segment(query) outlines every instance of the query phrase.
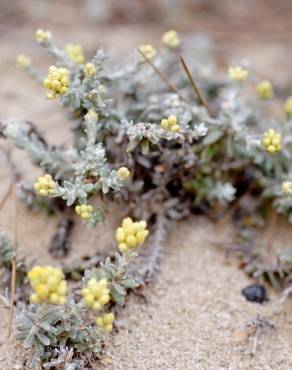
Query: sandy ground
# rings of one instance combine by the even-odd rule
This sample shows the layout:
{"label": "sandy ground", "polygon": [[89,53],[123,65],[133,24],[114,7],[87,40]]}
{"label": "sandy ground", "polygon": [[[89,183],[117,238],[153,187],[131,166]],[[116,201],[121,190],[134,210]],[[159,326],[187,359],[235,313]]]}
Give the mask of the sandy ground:
{"label": "sandy ground", "polygon": [[[291,345],[292,326],[291,302],[287,302],[280,314],[275,314],[279,297],[270,291],[270,301],[264,305],[248,303],[240,294],[240,290],[252,282],[234,265],[227,263],[222,253],[215,249],[211,242],[219,239],[224,241],[231,230],[217,230],[206,219],[191,218],[187,223],[179,224],[170,236],[166,248],[166,254],[156,280],[144,291],[147,301],[132,295],[117,321],[117,331],[109,340],[101,364],[96,364],[96,369],[125,370],[170,370],[220,369],[287,370],[292,368]],[[60,42],[76,41],[84,44],[87,55],[92,55],[98,45],[104,44],[116,54],[125,53],[142,42],[152,41],[158,45],[160,33],[174,25],[163,20],[155,26],[142,23],[106,25],[90,22],[81,11],[71,6],[65,1],[42,1],[30,0],[25,2],[15,1],[20,7],[13,9],[0,25],[0,87],[1,109],[0,118],[18,117],[34,121],[51,142],[61,143],[69,135],[62,109],[56,103],[45,101],[43,89],[14,67],[15,54],[22,53],[30,55],[44,71],[52,60],[44,58],[42,52],[32,39],[36,27],[50,28]],[[239,57],[248,56],[254,68],[265,75],[277,71],[277,78],[280,83],[285,81],[291,58],[291,42],[285,31],[291,19],[291,11],[284,0],[277,9],[268,6],[272,1],[252,1],[253,12],[240,5],[234,14],[227,6],[222,13],[194,13],[192,18],[178,25],[177,30],[205,32],[215,38],[218,55],[226,60],[233,55]],[[26,211],[22,206],[18,205],[18,232],[20,243],[18,254],[26,256],[31,260],[51,262],[50,256],[44,251],[55,228],[56,220],[43,218]],[[113,231],[119,220],[118,214],[89,232],[80,225],[74,230],[72,252],[67,261],[103,248],[109,248],[113,240]],[[1,313],[0,330],[0,368],[5,370],[28,369],[21,365],[22,352],[19,347],[6,340],[6,315]],[[248,337],[251,331],[247,326],[258,314],[269,319],[275,326],[274,330],[265,329],[260,336],[256,354],[253,358],[248,354],[252,344]],[[31,168],[23,152],[15,151],[14,157],[25,178],[31,182],[39,172]],[[0,230],[11,230],[12,201],[10,200],[0,212]],[[0,194],[4,193],[8,183],[6,166],[1,162],[0,175]],[[257,15],[261,19],[273,19],[269,28],[265,23],[257,22]],[[265,6],[259,12],[254,10],[264,2]],[[0,8],[6,1],[2,0],[0,4]],[[109,209],[109,214],[116,213]]]}
{"label": "sandy ground", "polygon": [[[247,302],[239,292],[251,282],[232,265],[227,264],[222,255],[211,246],[210,241],[223,240],[226,236],[222,235],[222,229],[218,230],[204,219],[193,218],[188,223],[180,224],[174,232],[169,242],[158,279],[146,292],[147,304],[135,297],[131,298],[121,317],[119,333],[112,338],[112,346],[108,346],[107,361],[109,370],[125,369],[129,370],[168,369],[186,370],[221,369],[237,370],[242,369],[264,370],[292,369],[291,349],[291,336],[292,332],[291,305],[284,308],[280,315],[276,315],[276,297],[272,297],[269,303],[262,305]],[[252,344],[247,335],[252,334],[247,326],[258,314],[270,319],[275,326],[274,330],[264,330],[259,339],[258,349],[254,358],[249,354]]]}

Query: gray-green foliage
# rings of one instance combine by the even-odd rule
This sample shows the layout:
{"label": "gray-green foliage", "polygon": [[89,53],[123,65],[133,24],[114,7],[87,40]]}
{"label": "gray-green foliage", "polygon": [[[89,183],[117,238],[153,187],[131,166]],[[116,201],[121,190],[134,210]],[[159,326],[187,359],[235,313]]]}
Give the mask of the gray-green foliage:
{"label": "gray-green foliage", "polygon": [[11,241],[9,237],[5,232],[1,232],[0,235],[0,268],[5,268],[9,266],[10,266],[12,258],[13,258],[14,254],[12,247]]}
{"label": "gray-green foliage", "polygon": [[16,339],[22,341],[25,348],[31,351],[31,362],[30,366],[34,369],[47,368],[53,367],[59,369],[90,369],[90,364],[101,351],[101,342],[95,326],[87,322],[87,317],[86,309],[82,303],[76,303],[73,299],[69,299],[64,306],[44,305],[19,305],[16,316]]}
{"label": "gray-green foliage", "polygon": [[127,293],[127,289],[132,288],[139,286],[139,283],[136,278],[137,272],[133,271],[131,268],[137,256],[137,253],[132,251],[125,254],[116,253],[113,261],[110,257],[106,258],[105,263],[101,263],[100,267],[85,271],[84,282],[92,278],[99,280],[105,277],[109,283],[109,287],[111,296],[113,301],[119,305],[123,305],[125,301],[125,297]]}
{"label": "gray-green foliage", "polygon": [[[59,180],[55,196],[63,198],[69,206],[76,202],[85,203],[97,193],[120,192],[125,184],[117,175],[116,169],[121,165],[128,165],[134,173],[133,184],[127,191],[131,200],[131,190],[136,189],[135,184],[139,184],[140,194],[148,190],[142,185],[147,176],[153,177],[153,167],[156,163],[172,169],[177,166],[175,183],[180,181],[182,187],[194,193],[195,202],[224,203],[232,201],[236,195],[235,173],[243,173],[247,169],[252,168],[254,183],[263,189],[263,195],[275,199],[275,205],[279,212],[290,215],[291,208],[279,189],[282,181],[291,177],[291,149],[292,127],[291,120],[267,115],[264,104],[256,95],[255,88],[246,95],[245,86],[252,86],[250,82],[238,83],[230,82],[215,69],[210,41],[202,38],[192,39],[191,48],[186,42],[179,52],[184,55],[201,90],[209,102],[212,116],[198,103],[180,66],[176,51],[161,49],[153,61],[178,87],[179,95],[171,91],[136,51],[125,63],[112,62],[100,48],[91,61],[97,70],[94,76],[85,76],[83,71],[84,65],[75,64],[51,39],[41,45],[56,58],[57,65],[68,68],[70,76],[69,91],[60,98],[61,104],[69,109],[72,120],[71,126],[74,134],[74,141],[71,147],[60,147],[47,145],[37,132],[24,122],[6,122],[1,125],[2,134],[10,139],[19,147],[27,151],[33,162]],[[271,127],[281,130],[283,138],[283,150],[276,157],[266,153],[260,146],[261,134]],[[179,133],[160,128],[160,120],[174,114],[180,126]],[[181,167],[186,160],[187,146],[194,151],[188,174],[182,173]],[[140,152],[149,157],[149,165],[138,170],[134,167],[143,162],[138,157]],[[215,147],[216,151],[206,167],[204,155]],[[164,176],[174,182],[175,173]],[[92,109],[99,117],[88,114]],[[163,155],[171,151],[177,156]],[[132,194],[133,203],[137,194]],[[166,188],[171,188],[172,184],[168,183]],[[177,150],[180,145],[183,150]]]}

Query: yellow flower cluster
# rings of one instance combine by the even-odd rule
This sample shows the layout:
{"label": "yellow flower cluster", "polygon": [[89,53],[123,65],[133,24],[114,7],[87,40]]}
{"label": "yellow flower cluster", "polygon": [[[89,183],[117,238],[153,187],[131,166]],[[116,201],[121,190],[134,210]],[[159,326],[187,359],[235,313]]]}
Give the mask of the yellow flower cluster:
{"label": "yellow flower cluster", "polygon": [[162,119],[161,122],[161,127],[164,129],[168,129],[172,131],[172,132],[176,132],[179,131],[180,127],[178,123],[177,122],[177,117],[175,115],[171,115],[166,119]]}
{"label": "yellow flower cluster", "polygon": [[139,50],[149,59],[153,59],[155,57],[156,53],[156,51],[154,47],[150,44],[139,45]]}
{"label": "yellow flower cluster", "polygon": [[125,180],[123,179],[128,179],[130,175],[130,172],[128,168],[126,167],[120,167],[117,171],[117,175],[119,178]]}
{"label": "yellow flower cluster", "polygon": [[96,74],[96,68],[94,64],[92,63],[86,63],[86,65],[84,67],[83,71],[85,75],[85,76],[89,77],[91,76],[95,76]]}
{"label": "yellow flower cluster", "polygon": [[292,116],[292,96],[290,96],[290,98],[289,96],[285,102],[284,107],[284,109],[285,113],[288,118]]}
{"label": "yellow flower cluster", "polygon": [[78,44],[66,44],[64,50],[65,52],[72,61],[78,64],[80,64],[84,63],[85,59],[82,47]]}
{"label": "yellow flower cluster", "polygon": [[53,304],[65,304],[66,300],[67,291],[68,289],[66,280],[64,280],[64,274],[60,268],[54,268],[50,266],[41,267],[39,266],[34,266],[28,273],[28,278],[31,286],[35,291],[30,297],[30,302],[36,304],[42,303],[43,302]]}
{"label": "yellow flower cluster", "polygon": [[228,70],[228,75],[230,80],[234,81],[241,82],[247,79],[248,75],[248,71],[240,66],[236,66],[234,67],[230,67]]}
{"label": "yellow flower cluster", "polygon": [[40,43],[42,43],[50,41],[52,38],[51,32],[46,30],[46,31],[42,29],[38,29],[35,34],[36,40]]}
{"label": "yellow flower cluster", "polygon": [[164,34],[162,38],[162,43],[165,47],[170,48],[176,48],[180,45],[181,41],[178,36],[177,32],[174,30],[170,30]]}
{"label": "yellow flower cluster", "polygon": [[84,299],[85,304],[94,310],[98,310],[100,309],[110,301],[110,291],[108,288],[108,283],[106,279],[104,278],[98,281],[96,279],[92,278],[87,283],[86,287],[82,289],[83,301]]}
{"label": "yellow flower cluster", "polygon": [[26,69],[29,65],[30,67],[31,61],[27,56],[26,56],[22,54],[21,54],[19,55],[18,55],[16,59],[16,63],[17,67],[24,69]]}
{"label": "yellow flower cluster", "polygon": [[115,315],[112,313],[107,313],[101,316],[96,318],[96,322],[97,326],[101,327],[104,331],[109,333],[110,332],[112,331],[113,325],[112,325],[115,318]]}
{"label": "yellow flower cluster", "polygon": [[88,220],[91,216],[94,210],[92,206],[90,205],[82,204],[84,205],[77,205],[75,208],[75,212],[84,220]]}
{"label": "yellow flower cluster", "polygon": [[37,182],[34,184],[34,188],[40,196],[47,196],[53,194],[55,191],[56,186],[56,182],[53,180],[51,175],[47,174],[46,175],[39,177]]}
{"label": "yellow flower cluster", "polygon": [[272,154],[277,153],[281,150],[281,139],[282,137],[280,133],[275,132],[275,130],[273,129],[269,129],[268,131],[263,134],[262,141],[261,140],[262,146],[263,148]]}
{"label": "yellow flower cluster", "polygon": [[68,70],[65,68],[57,68],[56,66],[52,66],[49,68],[49,72],[47,78],[44,79],[43,84],[47,91],[47,97],[48,99],[52,99],[56,98],[60,95],[61,95],[65,94],[68,90],[69,79],[68,76]]}
{"label": "yellow flower cluster", "polygon": [[271,82],[268,80],[264,80],[257,84],[256,89],[259,98],[264,99],[268,99],[272,98],[273,94],[273,88]]}
{"label": "yellow flower cluster", "polygon": [[292,193],[292,182],[290,181],[286,181],[282,183],[282,191],[284,194],[288,194],[291,195]]}
{"label": "yellow flower cluster", "polygon": [[147,225],[146,221],[141,221],[133,222],[132,218],[127,217],[122,221],[122,226],[117,228],[116,235],[116,239],[118,243],[119,250],[123,253],[135,248],[138,246],[143,244],[149,232],[147,229]]}

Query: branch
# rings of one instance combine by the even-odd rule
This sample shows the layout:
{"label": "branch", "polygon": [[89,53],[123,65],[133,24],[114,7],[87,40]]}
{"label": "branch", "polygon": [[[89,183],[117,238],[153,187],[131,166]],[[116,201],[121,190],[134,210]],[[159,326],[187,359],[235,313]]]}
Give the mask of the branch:
{"label": "branch", "polygon": [[11,283],[10,304],[9,317],[8,332],[8,338],[10,338],[12,329],[13,316],[14,308],[15,290],[16,280],[16,257],[17,235],[17,220],[18,214],[17,207],[17,203],[15,187],[15,182],[13,183],[14,193],[14,199],[13,212],[14,210],[13,219],[13,231],[12,248],[14,253],[13,254],[11,261],[12,268],[11,277]]}
{"label": "branch", "polygon": [[182,56],[180,56],[180,60],[182,64],[184,70],[187,76],[190,83],[195,94],[198,99],[199,103],[205,107],[210,116],[211,116],[210,110],[207,101],[203,95],[200,91],[190,72],[190,71],[185,62]]}
{"label": "branch", "polygon": [[138,48],[138,51],[144,59],[153,69],[161,79],[168,87],[173,93],[177,94],[182,101],[184,101],[185,100],[177,88],[168,78],[164,73],[160,71],[152,61]]}

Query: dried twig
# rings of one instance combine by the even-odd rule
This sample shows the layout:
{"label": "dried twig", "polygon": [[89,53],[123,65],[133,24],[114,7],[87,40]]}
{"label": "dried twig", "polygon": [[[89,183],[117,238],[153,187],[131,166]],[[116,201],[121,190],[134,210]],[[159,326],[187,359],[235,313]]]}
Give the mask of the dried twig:
{"label": "dried twig", "polygon": [[69,240],[73,225],[73,221],[71,219],[65,218],[66,219],[61,219],[59,223],[58,224],[56,232],[51,240],[50,244],[49,251],[55,258],[59,258],[64,257],[68,254],[70,248],[70,244]]}
{"label": "dried twig", "polygon": [[254,334],[249,338],[252,342],[250,353],[251,356],[254,356],[256,352],[259,338],[262,332],[265,328],[273,329],[275,327],[274,326],[270,321],[258,314],[257,314],[255,318],[253,319],[249,325],[250,326],[254,328],[255,330]]}
{"label": "dried twig", "polygon": [[292,294],[292,285],[289,286],[285,289],[281,298],[279,302],[281,306],[282,305],[283,305],[288,298],[289,295]]}
{"label": "dried twig", "polygon": [[182,56],[180,56],[180,60],[184,70],[188,78],[193,90],[194,91],[196,96],[198,99],[199,103],[205,107],[210,116],[211,116],[210,110],[208,105],[207,101],[203,95],[200,91],[190,72],[189,68],[187,66],[185,61]]}
{"label": "dried twig", "polygon": [[145,60],[153,69],[161,79],[169,88],[172,92],[178,95],[180,99],[184,101],[185,100],[177,88],[168,78],[164,73],[160,71],[152,61],[138,48],[137,50]]}
{"label": "dried twig", "polygon": [[1,210],[10,196],[13,188],[13,181],[11,180],[2,198],[0,202],[0,210]]}
{"label": "dried twig", "polygon": [[136,262],[134,267],[135,271],[139,271],[139,274],[144,282],[148,282],[152,279],[155,272],[158,266],[159,261],[161,257],[167,234],[167,226],[169,221],[164,214],[159,214],[161,215],[157,215],[157,218],[154,231],[147,247],[144,254],[139,256]]}
{"label": "dried twig", "polygon": [[11,335],[13,318],[14,306],[15,291],[16,279],[16,257],[17,235],[17,218],[18,214],[17,209],[17,202],[15,188],[15,181],[13,186],[14,192],[13,219],[13,234],[12,243],[13,253],[14,251],[11,261],[12,268],[11,275],[11,282],[10,303],[9,318],[8,333],[8,339]]}

